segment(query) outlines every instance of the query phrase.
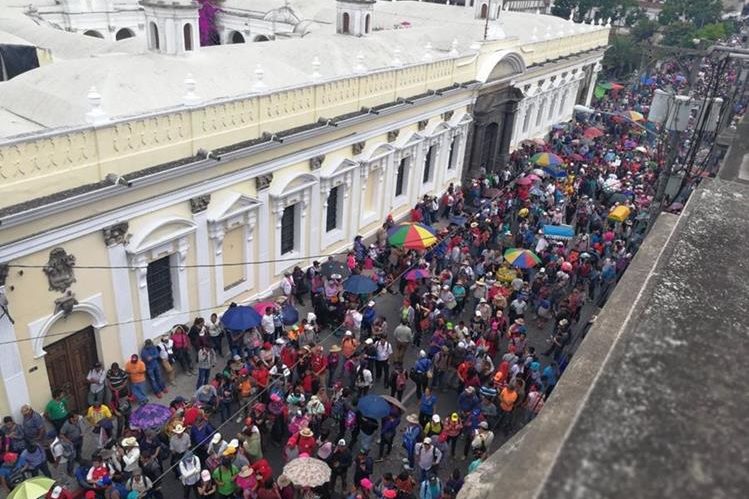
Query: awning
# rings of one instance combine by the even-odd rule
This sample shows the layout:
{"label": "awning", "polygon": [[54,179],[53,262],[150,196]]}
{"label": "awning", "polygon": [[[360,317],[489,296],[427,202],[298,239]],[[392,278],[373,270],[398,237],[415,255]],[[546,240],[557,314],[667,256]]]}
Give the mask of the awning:
{"label": "awning", "polygon": [[575,235],[575,231],[573,227],[569,225],[544,225],[543,230],[544,236],[550,239],[563,240],[567,240],[572,239]]}

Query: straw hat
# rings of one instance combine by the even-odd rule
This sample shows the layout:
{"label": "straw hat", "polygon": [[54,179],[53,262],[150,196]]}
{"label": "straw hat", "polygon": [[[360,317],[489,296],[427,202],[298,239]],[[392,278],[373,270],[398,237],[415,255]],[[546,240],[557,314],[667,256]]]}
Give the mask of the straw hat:
{"label": "straw hat", "polygon": [[306,437],[311,437],[314,435],[312,431],[307,427],[305,427],[299,432],[301,436]]}
{"label": "straw hat", "polygon": [[[124,447],[138,447],[139,445],[136,439],[137,438],[130,436],[132,437],[127,437],[122,440],[121,442],[121,446]],[[182,425],[177,425],[180,426]]]}
{"label": "straw hat", "polygon": [[290,485],[291,485],[291,481],[289,479],[286,475],[281,474],[277,479],[277,483],[279,487],[284,488]]}
{"label": "straw hat", "polygon": [[238,475],[238,476],[242,478],[246,478],[254,474],[254,470],[248,465],[244,465],[241,469]]}
{"label": "straw hat", "polygon": [[182,424],[178,423],[172,428],[172,432],[176,434],[180,434],[184,433],[186,429]]}
{"label": "straw hat", "polygon": [[407,422],[414,424],[419,424],[419,420],[418,415],[414,414],[411,414],[406,417]]}
{"label": "straw hat", "polygon": [[335,344],[330,347],[330,352],[333,353],[341,352],[341,348],[339,345]]}

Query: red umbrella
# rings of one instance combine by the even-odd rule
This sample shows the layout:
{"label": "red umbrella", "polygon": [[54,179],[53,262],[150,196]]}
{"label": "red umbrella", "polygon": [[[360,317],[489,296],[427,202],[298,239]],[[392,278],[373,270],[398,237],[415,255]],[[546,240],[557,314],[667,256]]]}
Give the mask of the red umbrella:
{"label": "red umbrella", "polygon": [[585,130],[583,135],[588,139],[592,139],[600,137],[604,135],[604,133],[601,129],[594,127],[590,127]]}
{"label": "red umbrella", "polygon": [[264,315],[267,308],[269,307],[274,309],[275,310],[277,306],[277,304],[273,302],[267,301],[265,302],[261,302],[254,305],[253,306],[253,307],[256,311],[262,315]]}

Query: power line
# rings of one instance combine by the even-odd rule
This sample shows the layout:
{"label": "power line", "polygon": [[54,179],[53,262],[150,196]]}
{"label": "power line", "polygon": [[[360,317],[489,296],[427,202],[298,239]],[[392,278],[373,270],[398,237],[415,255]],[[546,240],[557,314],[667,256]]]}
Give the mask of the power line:
{"label": "power line", "polygon": [[[260,265],[265,264],[319,259],[349,254],[347,250],[328,254],[312,255],[275,259],[240,262],[229,262],[206,264],[169,265],[168,268],[211,268],[229,266]],[[104,265],[75,265],[72,269],[77,270],[81,269],[92,270],[127,269],[133,270],[138,267],[123,265],[114,265],[110,266]],[[7,268],[30,269],[42,269],[48,266],[45,264],[8,264]]]}

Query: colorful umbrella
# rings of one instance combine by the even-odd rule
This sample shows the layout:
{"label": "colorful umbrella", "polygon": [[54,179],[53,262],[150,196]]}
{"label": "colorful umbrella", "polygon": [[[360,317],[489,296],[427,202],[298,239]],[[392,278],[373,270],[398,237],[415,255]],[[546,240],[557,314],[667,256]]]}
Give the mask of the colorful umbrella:
{"label": "colorful umbrella", "polygon": [[360,275],[353,275],[343,282],[343,287],[345,291],[356,294],[367,294],[372,293],[378,289],[377,285],[371,278]]}
{"label": "colorful umbrella", "polygon": [[331,469],[329,465],[320,459],[309,457],[298,457],[288,462],[283,469],[283,474],[295,485],[301,487],[318,487],[328,482],[331,476]]}
{"label": "colorful umbrella", "polygon": [[279,305],[273,302],[267,301],[265,302],[261,302],[254,305],[253,306],[253,307],[261,316],[264,315],[267,308],[271,308],[275,310],[278,306]]}
{"label": "colorful umbrella", "polygon": [[55,481],[44,476],[38,476],[24,481],[16,486],[7,497],[9,499],[36,499],[45,496],[55,483]]}
{"label": "colorful umbrella", "polygon": [[556,167],[545,167],[544,170],[547,174],[555,178],[564,178],[568,175],[567,174],[562,168]]}
{"label": "colorful umbrella", "polygon": [[374,419],[380,419],[386,416],[390,413],[390,405],[381,395],[367,395],[358,400],[357,410],[364,416]]}
{"label": "colorful umbrella", "polygon": [[516,185],[525,186],[531,185],[533,182],[533,180],[527,177],[522,177],[518,179],[515,181]]}
{"label": "colorful umbrella", "polygon": [[330,260],[323,263],[320,268],[320,272],[324,277],[329,278],[333,275],[338,275],[342,278],[348,277],[351,273],[349,269],[345,263],[338,261]]}
{"label": "colorful umbrella", "polygon": [[521,248],[510,248],[505,251],[504,258],[512,265],[518,268],[525,269],[533,267],[541,262],[540,258],[530,250]]}
{"label": "colorful umbrella", "polygon": [[148,403],[139,407],[132,412],[130,416],[130,426],[138,429],[145,430],[153,428],[156,429],[160,428],[169,420],[172,415],[170,408],[160,404]]}
{"label": "colorful umbrella", "polygon": [[238,306],[233,303],[224,313],[221,319],[221,322],[224,326],[227,329],[235,331],[245,331],[251,328],[259,326],[261,324],[262,318],[258,312],[253,308],[249,306]]}
{"label": "colorful umbrella", "polygon": [[388,241],[390,245],[397,247],[402,247],[408,249],[423,249],[428,248],[438,242],[434,229],[425,225],[418,223],[405,223],[392,228],[388,233]]}
{"label": "colorful umbrella", "polygon": [[627,111],[623,113],[620,115],[627,119],[628,119],[635,122],[644,121],[644,116],[640,113],[636,111]]}
{"label": "colorful umbrella", "polygon": [[431,274],[427,269],[417,268],[407,272],[405,276],[407,280],[412,281],[425,278],[430,278]]}
{"label": "colorful umbrella", "polygon": [[551,153],[537,153],[531,157],[531,162],[538,166],[546,167],[549,166],[558,166],[563,164],[562,158],[555,154]]}
{"label": "colorful umbrella", "polygon": [[586,138],[590,139],[594,139],[600,137],[604,135],[604,132],[600,129],[596,127],[590,127],[585,130],[583,134]]}

